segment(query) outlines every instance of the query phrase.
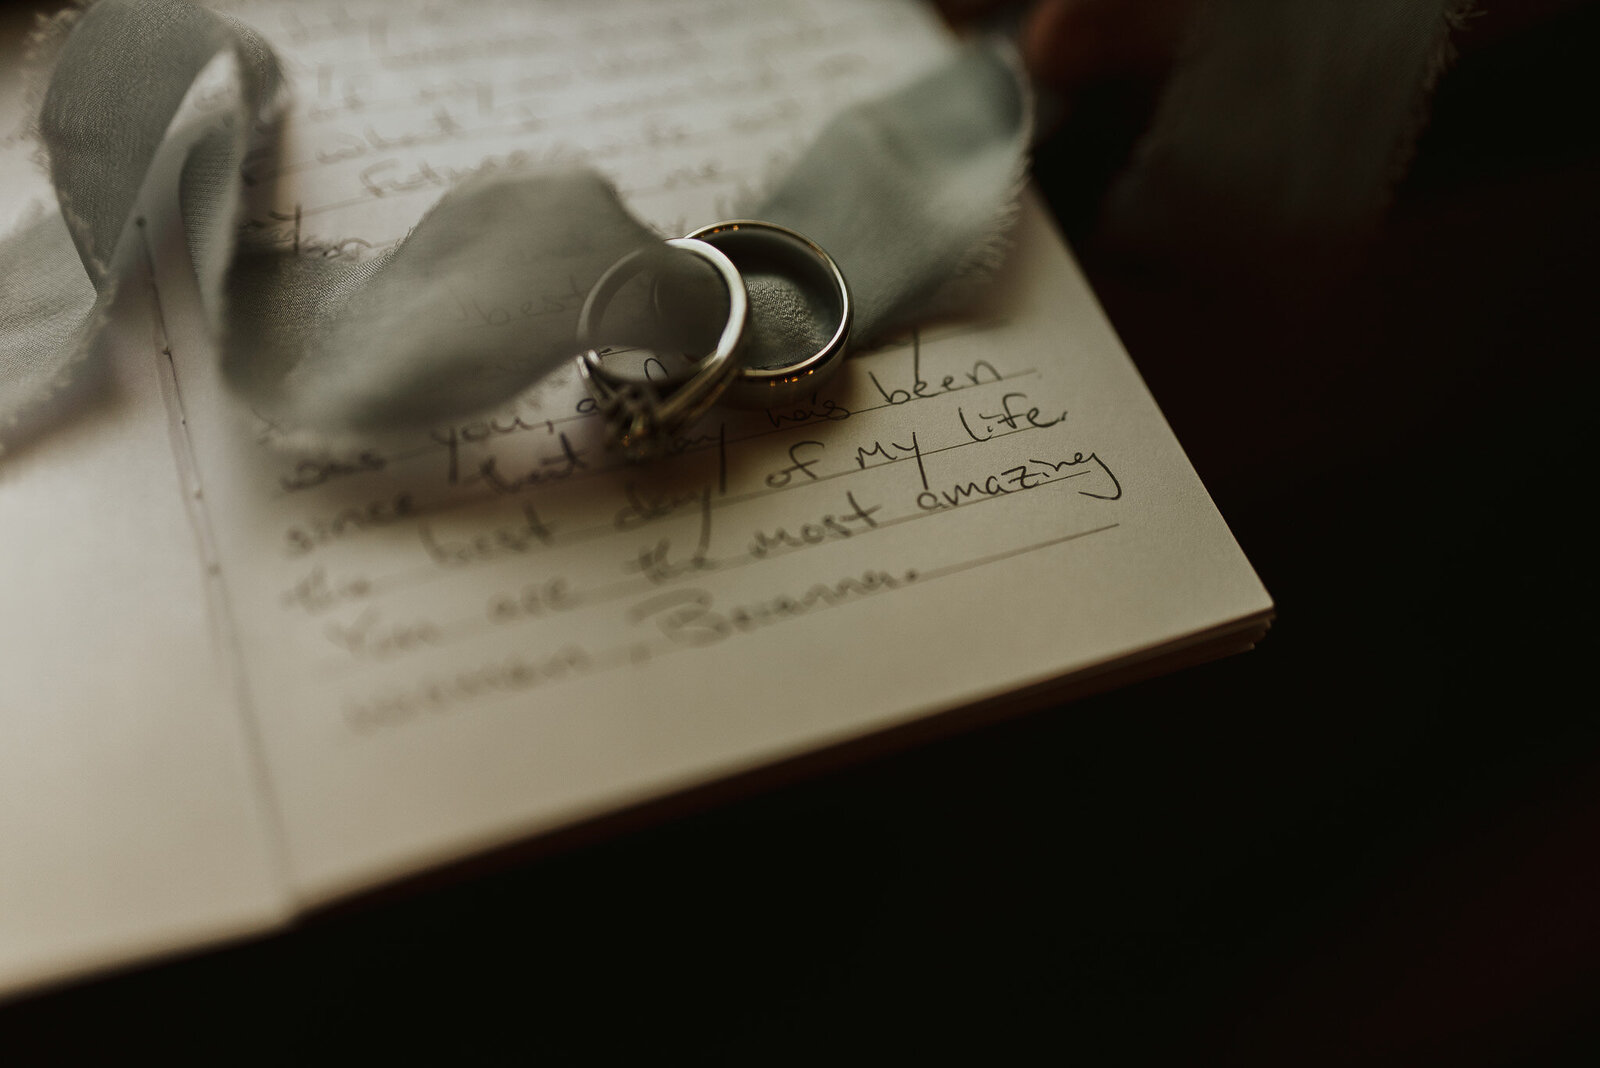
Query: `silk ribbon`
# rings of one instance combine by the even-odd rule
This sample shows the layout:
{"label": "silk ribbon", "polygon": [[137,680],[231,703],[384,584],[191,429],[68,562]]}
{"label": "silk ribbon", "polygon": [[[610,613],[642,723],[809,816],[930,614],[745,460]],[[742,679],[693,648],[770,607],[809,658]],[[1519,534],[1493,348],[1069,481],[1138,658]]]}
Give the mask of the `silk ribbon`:
{"label": "silk ribbon", "polygon": [[[71,384],[90,370],[111,303],[137,262],[135,215],[148,183],[170,173],[206,316],[230,386],[278,423],[316,433],[345,434],[431,425],[502,404],[577,353],[578,299],[609,265],[632,250],[659,245],[663,238],[632,216],[606,181],[591,170],[568,167],[474,176],[448,192],[400,243],[368,261],[350,262],[255,246],[238,238],[244,200],[240,168],[247,152],[268,151],[286,94],[278,63],[265,41],[245,24],[183,0],[101,0],[74,17],[58,48],[36,126],[59,207],[0,240],[0,448],[70,410]],[[766,199],[746,212],[804,232],[830,251],[850,279],[858,307],[855,336],[866,340],[927,314],[997,261],[1024,173],[1032,106],[1015,61],[1000,48],[970,45],[905,89],[841,112]],[[751,291],[757,345],[802,346],[816,333],[804,301],[791,292]],[[712,307],[677,324],[621,315],[618,340],[640,343],[682,342],[719,321]],[[535,305],[542,314],[504,325],[464,331],[455,322],[455,296],[465,291],[509,307]],[[218,62],[226,69],[227,92],[198,108],[193,87]]]}

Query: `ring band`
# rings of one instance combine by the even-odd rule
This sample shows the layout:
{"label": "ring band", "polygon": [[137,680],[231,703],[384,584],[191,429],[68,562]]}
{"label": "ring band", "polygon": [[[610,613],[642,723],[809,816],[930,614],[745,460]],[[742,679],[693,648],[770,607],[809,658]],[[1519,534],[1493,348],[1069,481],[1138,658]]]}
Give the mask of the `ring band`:
{"label": "ring band", "polygon": [[692,376],[680,383],[658,383],[623,377],[604,367],[594,341],[597,322],[622,286],[646,265],[646,257],[656,251],[654,247],[634,250],[606,270],[590,291],[579,315],[578,338],[586,350],[577,359],[581,377],[598,406],[613,440],[631,460],[645,460],[659,453],[674,435],[706,411],[719,398],[739,371],[739,355],[749,314],[749,301],[744,279],[730,258],[708,242],[688,238],[667,240],[666,246],[694,253],[704,259],[717,271],[728,291],[729,308],[727,321],[713,351],[700,362]]}
{"label": "ring band", "polygon": [[703,227],[687,235],[688,239],[704,242],[725,252],[743,276],[748,278],[762,272],[778,274],[790,282],[811,283],[811,290],[823,290],[831,318],[835,320],[830,337],[820,348],[798,359],[764,367],[743,366],[721,396],[724,403],[750,408],[769,408],[790,403],[822,385],[839,367],[849,339],[853,316],[853,301],[847,282],[835,261],[816,243],[789,228],[758,220],[730,220]]}

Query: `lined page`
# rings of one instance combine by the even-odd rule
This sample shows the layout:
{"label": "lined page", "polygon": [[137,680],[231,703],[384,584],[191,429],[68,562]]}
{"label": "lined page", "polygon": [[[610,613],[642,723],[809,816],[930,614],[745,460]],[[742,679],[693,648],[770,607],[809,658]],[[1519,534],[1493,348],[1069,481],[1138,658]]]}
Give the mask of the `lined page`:
{"label": "lined page", "polygon": [[[163,303],[211,539],[208,550],[225,596],[296,891],[312,902],[484,847],[1258,619],[1270,604],[1043,214],[1030,200],[991,305],[854,356],[832,385],[774,412],[712,411],[652,465],[630,466],[605,447],[598,419],[573,374],[558,375],[495,414],[337,454],[305,455],[225,392],[179,275],[163,277]],[[544,2],[527,4],[239,3],[226,8],[265,32],[285,57],[297,101],[281,157],[253,159],[254,232],[307,255],[362,257],[396,240],[446,188],[475,172],[555,160],[587,161],[615,180],[633,210],[671,236],[736,213],[842,104],[901,83],[948,52],[944,32],[921,6],[890,0]],[[520,314],[462,297],[462,330]]]}

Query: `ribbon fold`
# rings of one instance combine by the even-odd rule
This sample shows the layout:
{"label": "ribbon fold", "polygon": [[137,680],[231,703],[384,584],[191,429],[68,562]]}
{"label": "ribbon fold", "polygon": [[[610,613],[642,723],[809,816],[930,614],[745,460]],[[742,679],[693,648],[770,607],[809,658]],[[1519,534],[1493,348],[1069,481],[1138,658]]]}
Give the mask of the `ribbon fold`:
{"label": "ribbon fold", "polygon": [[[246,25],[183,0],[102,0],[78,14],[56,57],[36,129],[61,211],[40,216],[0,242],[0,448],[52,420],[95,359],[95,341],[137,250],[134,216],[152,178],[176,174],[175,195],[206,316],[230,387],[279,425],[338,435],[433,425],[500,405],[579,352],[577,320],[585,294],[607,267],[633,250],[660,245],[662,238],[630,214],[606,179],[583,167],[476,175],[447,192],[402,242],[369,260],[352,263],[259,246],[238,238],[246,199],[240,167],[247,154],[269,153],[285,95],[278,63],[264,40]],[[745,212],[804,232],[830,251],[848,276],[858,305],[856,337],[867,340],[947,305],[954,284],[980,277],[997,262],[1023,177],[1032,106],[1014,60],[994,46],[970,46],[908,88],[843,111],[767,198]],[[692,256],[673,254],[702,297],[666,323],[642,301],[615,316],[615,343],[689,346],[721,322],[716,295]],[[751,293],[756,345],[803,345],[816,331],[803,294],[784,293],[781,281],[763,280]],[[216,63],[227,67],[226,91],[197,106],[195,87]],[[489,314],[465,321],[460,310],[468,297]]]}

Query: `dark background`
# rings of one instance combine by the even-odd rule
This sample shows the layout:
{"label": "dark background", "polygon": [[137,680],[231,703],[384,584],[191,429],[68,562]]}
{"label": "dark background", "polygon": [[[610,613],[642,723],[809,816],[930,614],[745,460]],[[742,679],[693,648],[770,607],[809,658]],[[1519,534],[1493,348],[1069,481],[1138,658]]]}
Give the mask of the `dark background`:
{"label": "dark background", "polygon": [[1098,197],[1126,155],[1148,99],[1126,86],[1091,95],[1039,154],[1038,177],[1141,370],[1278,605],[1278,623],[1258,651],[649,825],[361,903],[272,937],[0,1006],[0,1064],[111,1063],[138,1053],[211,1064],[397,1058],[497,1063],[1081,1063],[1483,1065],[1600,1063],[1600,739],[1590,675],[1596,649],[1592,459],[1600,137],[1591,69],[1600,11],[1592,2],[1486,10],[1441,86],[1415,162],[1362,269],[1312,297],[1151,274],[1108,253],[1094,237]]}

